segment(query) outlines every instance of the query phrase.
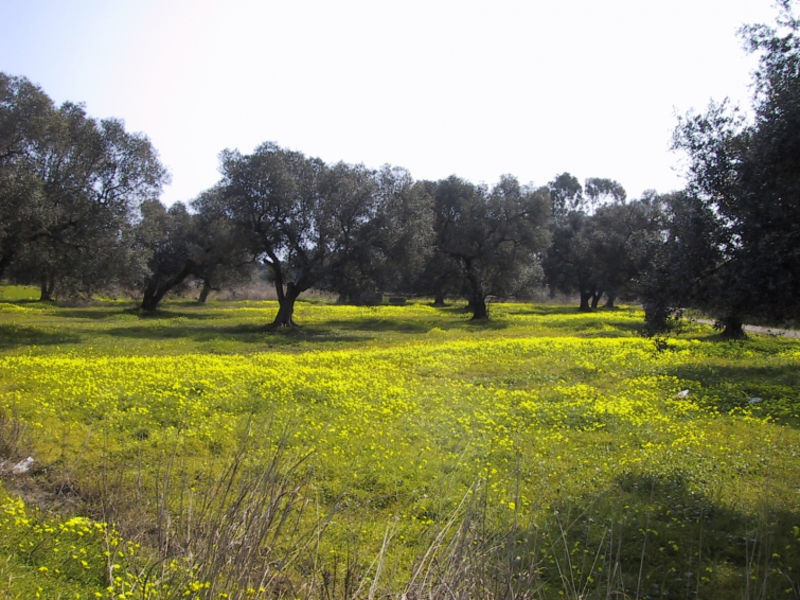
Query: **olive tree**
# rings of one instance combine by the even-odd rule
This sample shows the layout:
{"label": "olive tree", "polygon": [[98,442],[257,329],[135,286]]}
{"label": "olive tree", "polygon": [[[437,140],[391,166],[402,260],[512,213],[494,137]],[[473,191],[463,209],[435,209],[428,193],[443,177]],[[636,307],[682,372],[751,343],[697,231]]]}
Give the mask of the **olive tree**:
{"label": "olive tree", "polygon": [[43,296],[51,293],[54,282],[71,283],[75,291],[91,292],[94,287],[111,282],[126,259],[125,231],[131,226],[141,202],[157,198],[167,175],[148,139],[143,134],[128,133],[118,119],[95,119],[88,116],[81,105],[68,102],[56,109],[43,92],[24,79],[1,75],[0,81],[0,192],[3,198],[0,232],[0,276],[20,256],[15,275],[19,278],[40,278],[43,282]]}
{"label": "olive tree", "polygon": [[800,19],[793,14],[791,0],[782,0],[776,26],[754,25],[743,28],[741,32],[751,51],[759,54],[759,67],[754,76],[754,118],[749,122],[725,103],[713,104],[704,115],[691,114],[681,120],[676,131],[675,144],[689,156],[688,192],[702,202],[708,211],[718,216],[715,236],[718,240],[719,258],[705,269],[718,284],[705,286],[706,294],[695,299],[697,306],[715,315],[725,325],[724,336],[743,337],[742,323],[747,319],[779,321],[795,317],[800,311],[800,118]]}
{"label": "olive tree", "polygon": [[243,155],[237,151],[225,150],[221,156],[222,177],[218,205],[220,212],[234,223],[247,247],[265,266],[274,285],[279,305],[272,327],[292,327],[295,301],[302,293],[315,285],[322,285],[331,273],[340,273],[364,251],[364,242],[371,240],[366,230],[378,213],[378,199],[373,174],[362,166],[342,163],[329,167],[319,160],[268,142],[258,147],[252,154]]}
{"label": "olive tree", "polygon": [[547,224],[552,210],[548,189],[520,185],[514,177],[506,175],[490,190],[470,183],[453,176],[436,184],[434,192],[435,232],[436,249],[458,266],[461,286],[474,320],[488,319],[486,299],[489,295],[510,296],[524,292],[541,282],[539,256],[546,246],[548,238]]}

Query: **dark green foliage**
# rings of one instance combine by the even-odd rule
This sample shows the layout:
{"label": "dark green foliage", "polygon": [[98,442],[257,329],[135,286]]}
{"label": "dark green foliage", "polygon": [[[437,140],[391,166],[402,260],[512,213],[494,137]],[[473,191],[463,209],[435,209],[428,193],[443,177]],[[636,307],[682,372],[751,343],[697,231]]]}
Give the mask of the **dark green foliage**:
{"label": "dark green foliage", "polygon": [[552,203],[552,209],[553,217],[556,222],[560,222],[572,211],[582,210],[584,206],[585,200],[583,193],[583,188],[577,178],[566,171],[552,180],[548,185]]}
{"label": "dark green foliage", "polygon": [[237,233],[230,221],[215,213],[215,203],[219,190],[211,189],[200,196],[192,205],[198,212],[190,213],[182,203],[175,203],[167,210],[158,200],[142,204],[142,217],[136,228],[136,242],[141,256],[147,256],[146,264],[136,283],[142,290],[141,308],[146,311],[153,311],[168,292],[183,288],[192,279],[202,282],[205,294],[223,285],[245,280],[251,274],[253,257],[237,237]]}
{"label": "dark green foliage", "polygon": [[192,217],[182,203],[176,203],[167,210],[158,200],[142,205],[142,219],[138,227],[139,241],[143,249],[149,252],[149,259],[147,263],[147,271],[144,279],[141,309],[148,311],[154,311],[158,304],[169,291],[181,285],[190,275],[194,274],[196,267],[192,254]]}
{"label": "dark green foliage", "polygon": [[[439,263],[427,269],[432,292],[438,296],[446,286],[457,282],[466,298],[474,319],[487,319],[486,299],[489,295],[504,297],[524,294],[542,281],[538,256],[545,248],[548,240],[547,223],[551,207],[548,189],[543,188],[522,187],[513,176],[505,175],[491,191],[452,176],[429,186],[434,197],[436,248],[432,260]],[[459,269],[456,274],[451,271],[450,267]]]}
{"label": "dark green foliage", "polygon": [[400,266],[403,262],[410,271],[419,263],[418,254],[423,247],[428,221],[422,201],[408,173],[399,169],[386,168],[376,174],[361,165],[336,164],[330,168],[319,160],[266,143],[246,157],[233,150],[222,153],[222,178],[216,203],[219,213],[229,219],[246,246],[267,268],[281,305],[273,327],[292,327],[294,304],[299,295],[313,286],[335,290],[345,299],[359,299],[389,285],[392,280],[399,282],[410,279]]}
{"label": "dark green foliage", "polygon": [[336,250],[330,245],[332,206],[325,203],[322,191],[326,166],[319,159],[309,159],[300,153],[283,149],[272,143],[264,143],[249,155],[242,155],[237,151],[226,150],[221,155],[222,178],[217,205],[219,213],[230,219],[240,234],[244,244],[267,268],[276,290],[280,307],[273,326],[286,327],[294,325],[293,317],[294,303],[298,296],[321,279],[327,261]]}
{"label": "dark green foliage", "polygon": [[614,180],[606,178],[598,178],[588,178],[585,183],[584,190],[588,205],[592,209],[596,208],[602,205],[611,203],[616,204],[624,204],[626,200],[627,195],[625,190],[621,184]]}
{"label": "dark green foliage", "polygon": [[[347,210],[339,214],[343,229],[352,234],[346,247],[330,264],[320,285],[326,289],[338,293],[340,301],[359,304],[379,302],[383,292],[398,294],[411,294],[417,278],[431,249],[432,225],[432,211],[431,200],[422,184],[414,182],[409,172],[404,169],[386,165],[377,171],[368,171],[360,167],[337,165],[330,170],[339,177],[350,177],[359,172],[364,179],[362,190],[370,195],[368,218],[360,223]],[[332,195],[333,200],[342,205],[348,202],[343,194],[339,199]]]}
{"label": "dark green foliage", "polygon": [[580,295],[580,310],[590,310],[589,301],[600,290],[599,271],[596,257],[591,247],[592,229],[591,218],[583,212],[572,211],[554,226],[552,243],[547,252],[543,265],[551,290],[569,293],[577,291]]}
{"label": "dark green foliage", "polygon": [[[572,177],[573,200],[568,203],[579,207],[566,213],[554,203],[553,241],[544,258],[544,269],[552,292],[579,293],[581,311],[596,308],[601,297],[606,294],[606,307],[613,307],[618,296],[634,294],[636,280],[649,264],[659,241],[661,219],[660,206],[651,193],[640,200],[625,203],[626,192],[618,183],[607,179],[591,178],[586,181],[586,196],[589,202],[574,200],[581,188]],[[567,192],[557,186],[565,181],[568,174],[564,174],[551,183],[551,190],[555,186],[557,198]]]}
{"label": "dark green foliage", "polygon": [[720,271],[723,267],[718,218],[698,197],[687,192],[679,192],[656,197],[655,201],[660,207],[662,218],[661,243],[656,244],[650,261],[637,280],[636,289],[645,309],[646,324],[649,331],[657,332],[666,330],[670,319],[682,307],[701,305],[704,299],[713,293],[713,288],[719,285]]}
{"label": "dark green foliage", "polygon": [[725,332],[731,336],[742,335],[740,324],[745,319],[783,321],[797,314],[800,309],[800,139],[800,22],[792,14],[792,2],[783,0],[776,28],[758,25],[743,28],[742,33],[751,51],[760,54],[760,66],[754,76],[754,120],[748,123],[725,104],[712,105],[705,115],[690,115],[682,120],[676,132],[676,146],[686,151],[689,157],[689,188],[710,212],[718,216],[716,231],[720,256],[717,262],[705,267],[714,272],[714,279],[708,281],[707,293],[696,301],[697,306],[713,313],[728,325]]}
{"label": "dark green foliage", "polygon": [[127,133],[122,123],[114,119],[96,120],[86,115],[83,106],[67,102],[57,109],[41,90],[26,80],[0,74],[0,274],[8,274],[21,282],[41,283],[43,299],[48,299],[57,283],[69,294],[87,294],[115,281],[130,262],[128,233],[138,205],[143,201],[156,198],[167,176],[149,141],[144,135]]}

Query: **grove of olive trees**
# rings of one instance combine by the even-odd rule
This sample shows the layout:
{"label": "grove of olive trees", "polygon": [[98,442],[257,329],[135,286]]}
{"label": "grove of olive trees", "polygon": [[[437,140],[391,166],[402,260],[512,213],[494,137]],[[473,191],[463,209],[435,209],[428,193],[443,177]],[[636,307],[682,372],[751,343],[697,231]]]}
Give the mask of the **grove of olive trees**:
{"label": "grove of olive trees", "polygon": [[577,297],[581,311],[613,306],[618,298],[641,301],[651,330],[662,328],[675,310],[692,306],[718,319],[729,337],[741,336],[744,321],[786,322],[800,312],[800,23],[785,0],[775,27],[756,25],[742,29],[742,37],[761,60],[754,77],[753,120],[747,121],[724,102],[678,120],[674,146],[689,158],[686,189],[661,195],[653,191],[631,200],[619,182],[594,176],[581,182],[566,171],[544,186],[524,185],[508,174],[490,188],[452,176],[438,181],[415,181],[407,170],[388,165],[376,170],[357,164],[332,164],[266,141],[249,154],[227,149],[221,153],[219,183],[187,203],[164,207],[158,197],[168,176],[148,138],[126,130],[121,120],[92,118],[79,103],[54,104],[44,91],[26,79],[0,73],[0,278],[40,286],[42,299],[84,297],[111,288],[135,291],[143,311],[154,311],[163,297],[195,280],[207,291],[247,280],[257,265],[272,283],[280,306],[273,327],[293,327],[295,301],[310,288],[332,291],[344,302],[369,303],[384,293],[432,297],[438,305],[448,296],[464,298],[474,320],[489,318],[487,298],[517,298],[545,288]]}

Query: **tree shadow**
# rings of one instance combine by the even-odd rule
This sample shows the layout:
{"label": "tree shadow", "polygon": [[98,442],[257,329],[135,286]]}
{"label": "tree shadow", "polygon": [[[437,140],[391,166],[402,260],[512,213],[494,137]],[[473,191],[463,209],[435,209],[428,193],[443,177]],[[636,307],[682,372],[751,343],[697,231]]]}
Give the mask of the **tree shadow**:
{"label": "tree shadow", "polygon": [[265,344],[281,346],[291,346],[309,342],[355,342],[366,341],[370,338],[365,336],[343,335],[333,331],[317,328],[299,327],[278,331],[270,331],[262,324],[251,324],[227,326],[203,326],[170,324],[164,327],[140,326],[119,327],[110,329],[104,332],[111,337],[162,340],[186,339],[201,343],[226,342],[235,342],[251,346],[255,349],[263,348]]}
{"label": "tree shadow", "polygon": [[200,320],[216,319],[220,317],[219,311],[210,310],[198,311],[157,310],[151,312],[143,311],[138,307],[98,305],[84,308],[60,308],[52,313],[52,316],[68,319],[103,320],[125,315],[134,316],[144,320],[162,320],[167,321],[179,319]]}
{"label": "tree shadow", "polygon": [[696,403],[726,413],[736,409],[744,409],[758,416],[769,417],[775,422],[800,428],[800,391],[800,371],[795,364],[777,364],[761,366],[721,365],[717,362],[705,364],[680,365],[667,371],[666,375],[672,375],[686,382],[696,382],[699,393],[693,397]]}
{"label": "tree shadow", "polygon": [[692,365],[680,365],[671,370],[671,374],[681,378],[705,381],[729,383],[740,380],[744,383],[756,385],[783,385],[800,391],[800,370],[793,364],[758,366],[723,366],[716,364],[702,365],[694,364]]}
{"label": "tree shadow", "polygon": [[[657,475],[629,473],[618,478],[605,493],[584,498],[579,507],[580,512],[570,528],[575,542],[595,551],[602,543],[601,528],[613,525],[620,540],[617,563],[629,567],[627,590],[633,590],[634,580],[641,586],[638,596],[675,598],[682,597],[691,589],[699,597],[733,597],[743,590],[749,576],[770,592],[763,597],[777,597],[784,592],[786,581],[775,571],[800,564],[800,548],[792,533],[800,514],[765,502],[755,513],[748,514],[731,508],[735,502],[725,503],[707,496],[680,473]],[[780,556],[773,555],[780,548]]]}
{"label": "tree shadow", "polygon": [[[429,322],[420,319],[408,320],[385,318],[364,318],[351,320],[337,319],[332,319],[319,322],[314,328],[315,330],[326,329],[336,329],[354,331],[389,332],[410,333],[424,333],[428,331],[431,326]],[[302,323],[299,327],[303,329]]]}
{"label": "tree shadow", "polygon": [[712,499],[680,473],[652,475],[628,473],[614,480],[607,488],[557,502],[529,528],[512,529],[505,542],[493,546],[509,556],[497,556],[499,563],[513,566],[508,578],[512,581],[524,576],[524,572],[514,573],[513,568],[529,569],[532,564],[538,571],[545,589],[570,589],[576,597],[674,598],[695,597],[718,599],[741,597],[748,585],[763,592],[759,597],[774,598],[785,596],[787,587],[800,592],[800,575],[795,568],[800,562],[800,541],[797,534],[800,512],[771,504],[769,498],[750,514],[733,508],[734,504]]}
{"label": "tree shadow", "polygon": [[179,319],[202,320],[218,319],[220,316],[220,312],[212,309],[206,309],[202,311],[187,311],[165,310],[159,309],[155,311],[144,311],[137,307],[131,309],[127,309],[125,313],[133,314],[144,320],[172,320]]}
{"label": "tree shadow", "polygon": [[584,314],[588,317],[580,322],[572,321],[558,321],[550,322],[546,321],[541,324],[549,329],[571,331],[578,337],[628,337],[641,335],[643,328],[643,324],[633,320],[625,318],[616,319],[598,315],[594,313],[574,313],[578,314]]}
{"label": "tree shadow", "polygon": [[118,307],[98,307],[96,308],[66,309],[60,309],[52,314],[53,316],[65,318],[91,320],[95,320],[99,321],[130,313],[130,309]]}
{"label": "tree shadow", "polygon": [[[442,305],[436,305],[432,303],[427,305],[436,309],[440,312],[455,314],[471,315],[471,311],[468,304],[464,302],[454,302],[452,303],[446,303]],[[492,303],[488,301],[487,308],[491,319]]]}
{"label": "tree shadow", "polygon": [[[490,304],[488,307],[489,318],[479,319],[475,319],[471,318],[472,313],[468,307],[464,304],[450,304],[440,305],[428,304],[433,308],[435,308],[438,312],[459,317],[458,319],[450,319],[446,321],[438,322],[426,321],[424,331],[428,330],[432,327],[437,327],[441,329],[448,329],[461,328],[465,326],[487,329],[504,329],[512,325],[504,320],[502,316],[494,316]],[[508,314],[504,312],[503,315]]]}
{"label": "tree shadow", "polygon": [[14,325],[0,325],[0,350],[7,350],[25,346],[50,345],[70,344],[81,342],[81,337],[73,333],[61,332],[56,333],[44,331],[33,327],[20,326]]}
{"label": "tree shadow", "polygon": [[27,299],[18,299],[10,300],[0,299],[0,303],[6,304],[23,305],[33,305],[52,306],[52,302],[43,302],[37,299],[25,298]]}
{"label": "tree shadow", "polygon": [[[261,326],[257,329],[262,335],[261,342],[267,341],[277,345],[295,345],[303,343],[334,343],[367,342],[375,337],[368,335],[355,335],[351,333],[344,333],[328,327],[316,325],[312,326],[300,324],[286,329],[271,329],[267,326]],[[352,332],[365,330],[353,328]]]}
{"label": "tree shadow", "polygon": [[[508,311],[506,314],[518,316],[544,316],[559,315],[582,314],[587,314],[586,312],[580,311],[578,306],[568,305],[558,305],[536,304],[529,308],[522,308]],[[604,309],[597,309],[599,311]]]}

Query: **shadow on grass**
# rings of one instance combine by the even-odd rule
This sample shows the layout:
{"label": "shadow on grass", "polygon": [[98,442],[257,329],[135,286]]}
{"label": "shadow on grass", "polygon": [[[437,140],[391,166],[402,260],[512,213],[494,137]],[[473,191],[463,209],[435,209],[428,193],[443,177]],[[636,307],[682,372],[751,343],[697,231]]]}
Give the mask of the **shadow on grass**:
{"label": "shadow on grass", "polygon": [[181,326],[168,323],[164,326],[141,326],[119,327],[107,330],[107,334],[114,337],[143,339],[164,340],[186,339],[204,343],[223,342],[236,342],[247,345],[252,345],[254,349],[260,349],[265,345],[290,346],[308,342],[353,342],[366,341],[371,338],[365,336],[343,335],[331,330],[320,328],[300,327],[284,330],[270,331],[263,325],[205,326]]}
{"label": "shadow on grass", "polygon": [[48,345],[55,345],[77,343],[81,341],[81,337],[73,333],[59,332],[58,333],[45,331],[32,327],[12,325],[0,325],[0,350],[7,350],[25,346]]}
{"label": "shadow on grass", "polygon": [[456,315],[460,317],[458,320],[451,320],[439,322],[425,321],[425,332],[432,327],[437,327],[443,329],[447,329],[460,328],[466,326],[489,329],[503,329],[512,325],[503,320],[503,315],[511,313],[501,313],[497,315],[494,314],[490,305],[488,309],[489,317],[486,319],[474,319],[470,318],[471,312],[464,304],[450,304],[440,305],[428,304],[442,314]]}
{"label": "shadow on grass", "polygon": [[43,302],[37,299],[27,298],[23,299],[0,299],[0,303],[20,305],[32,305],[50,306],[54,305],[50,302]]}
{"label": "shadow on grass", "polygon": [[[516,316],[525,315],[537,316],[560,315],[583,314],[592,314],[598,312],[605,312],[606,308],[588,312],[579,310],[579,306],[567,305],[537,305],[528,308],[513,310],[509,310],[507,314]],[[610,311],[619,309],[607,309]]]}
{"label": "shadow on grass", "polygon": [[177,319],[206,320],[219,318],[220,314],[218,311],[189,312],[169,310],[159,310],[152,312],[142,311],[137,307],[114,305],[100,305],[80,308],[60,308],[52,313],[52,316],[67,319],[102,320],[109,319],[125,315],[132,315],[144,320],[161,320],[168,321]]}
{"label": "shadow on grass", "polygon": [[544,321],[542,325],[549,329],[570,331],[579,337],[600,337],[641,336],[644,331],[644,324],[630,319],[615,319],[611,317],[598,315],[594,319],[592,314],[587,314],[587,319],[580,321]]}
{"label": "shadow on grass", "polygon": [[[220,315],[211,312],[197,313],[170,311],[159,311],[151,314],[141,314],[141,321],[149,324],[118,327],[106,331],[110,336],[121,337],[167,339],[186,338],[206,342],[217,340],[233,340],[248,344],[262,344],[289,346],[301,343],[330,342],[365,342],[376,338],[376,334],[391,333],[414,335],[426,334],[433,326],[445,330],[471,328],[494,330],[507,328],[511,324],[500,319],[476,321],[465,319],[451,320],[380,318],[332,319],[317,321],[307,326],[301,322],[295,327],[287,329],[269,329],[269,317],[261,324],[251,324],[228,326],[198,325],[176,322],[183,319],[203,321],[216,318]],[[453,312],[463,312],[462,308],[454,308]]]}
{"label": "shadow on grass", "polygon": [[744,409],[760,417],[769,416],[774,422],[800,428],[800,411],[800,371],[795,364],[788,364],[761,366],[721,365],[717,362],[707,364],[678,366],[667,373],[687,382],[696,382],[702,391],[698,394],[696,402],[724,413],[737,409]]}
{"label": "shadow on grass", "polygon": [[368,318],[364,319],[340,320],[327,320],[316,323],[315,328],[338,329],[349,331],[382,332],[390,332],[414,334],[420,334],[427,333],[431,328],[436,327],[446,330],[468,326],[491,329],[499,329],[508,327],[508,323],[491,319],[478,321],[466,320],[451,320],[435,321],[428,319],[411,319],[407,320],[387,318]]}
{"label": "shadow on grass", "polygon": [[[736,597],[743,591],[749,577],[767,592],[764,597],[777,597],[784,592],[786,581],[777,571],[800,563],[800,549],[793,537],[792,528],[800,515],[765,502],[758,510],[758,515],[739,512],[693,488],[681,474],[662,476],[627,474],[617,479],[606,496],[598,500],[600,514],[616,512],[618,531],[624,542],[626,534],[630,539],[620,546],[619,564],[635,566],[632,573],[642,586],[637,595],[674,598],[683,596],[689,589],[702,598],[723,598]],[[589,516],[573,529],[579,538],[591,525]],[[591,501],[586,509],[589,514],[593,508]],[[779,549],[783,553],[777,556],[772,553]]]}
{"label": "shadow on grass", "polygon": [[[351,331],[368,331],[385,332],[392,331],[406,333],[422,333],[426,332],[430,329],[431,325],[427,322],[419,320],[410,320],[370,318],[347,320],[335,320],[335,319],[318,322],[314,329],[330,329],[332,328]],[[301,324],[299,329],[305,328]]]}
{"label": "shadow on grass", "polygon": [[[785,596],[787,587],[800,592],[800,575],[795,570],[800,561],[800,545],[795,536],[800,513],[772,504],[769,498],[752,514],[738,511],[698,490],[678,473],[669,475],[626,474],[618,478],[605,489],[556,503],[548,514],[538,519],[534,529],[512,532],[510,544],[495,544],[500,552],[514,552],[510,557],[498,556],[502,564],[526,568],[528,563],[519,557],[533,555],[544,585],[556,589],[572,588],[579,597],[604,598],[614,597],[637,598],[707,598],[715,600],[742,597],[749,585],[763,592],[757,597],[774,598]],[[512,581],[525,574],[511,572]]]}
{"label": "shadow on grass", "polygon": [[544,329],[568,331],[579,337],[603,337],[638,336],[644,334],[644,321],[631,318],[633,311],[627,307],[614,307],[608,308],[602,307],[588,311],[581,311],[578,306],[568,305],[545,305],[527,305],[501,312],[498,318],[509,317],[533,317],[531,323]]}
{"label": "shadow on grass", "polygon": [[215,319],[220,317],[220,312],[213,309],[206,309],[201,305],[194,304],[202,310],[194,311],[156,310],[157,311],[143,311],[137,307],[126,310],[127,313],[136,315],[144,320],[157,320],[161,319],[166,320],[180,319],[203,320]]}
{"label": "shadow on grass", "polygon": [[58,317],[74,319],[97,320],[103,320],[116,317],[130,312],[130,309],[117,306],[118,307],[106,307],[88,308],[72,309],[68,308],[59,310],[52,315]]}
{"label": "shadow on grass", "polygon": [[795,364],[760,366],[727,366],[716,364],[703,365],[679,365],[670,372],[679,378],[697,380],[709,384],[723,384],[740,383],[744,385],[780,385],[800,391],[800,371]]}

